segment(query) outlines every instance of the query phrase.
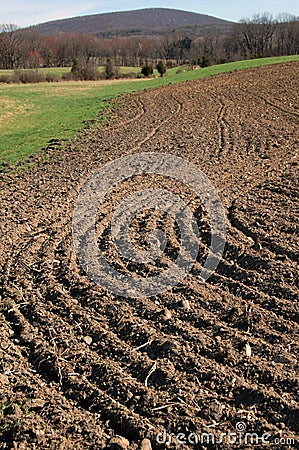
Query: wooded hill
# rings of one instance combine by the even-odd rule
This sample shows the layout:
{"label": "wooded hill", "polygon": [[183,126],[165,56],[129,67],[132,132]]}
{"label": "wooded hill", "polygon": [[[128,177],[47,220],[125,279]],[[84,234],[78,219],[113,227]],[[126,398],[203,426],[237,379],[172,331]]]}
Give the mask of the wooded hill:
{"label": "wooded hill", "polygon": [[88,33],[103,37],[110,37],[134,35],[159,35],[166,32],[181,29],[195,29],[199,27],[204,31],[208,32],[213,31],[223,32],[228,31],[232,24],[231,22],[207,15],[173,9],[161,8],[148,8],[138,10],[106,13],[93,15],[89,15],[59,20],[55,20],[37,25],[31,28],[42,34],[49,35],[55,35],[66,32]]}

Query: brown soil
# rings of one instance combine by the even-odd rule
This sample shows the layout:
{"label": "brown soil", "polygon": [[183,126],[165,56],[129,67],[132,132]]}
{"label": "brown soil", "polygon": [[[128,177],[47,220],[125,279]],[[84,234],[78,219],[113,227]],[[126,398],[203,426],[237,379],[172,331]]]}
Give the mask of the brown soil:
{"label": "brown soil", "polygon": [[[237,422],[245,422],[248,432],[271,434],[271,442],[276,438],[295,439],[293,444],[271,444],[270,448],[299,448],[298,315],[298,209],[299,179],[298,175],[299,63],[281,65],[235,73],[118,98],[107,126],[94,125],[83,132],[64,150],[45,149],[42,155],[32,157],[34,168],[15,175],[4,174],[1,184],[2,199],[1,298],[0,447],[4,449],[58,449],[147,448],[149,438],[153,448],[166,448],[156,442],[155,435],[165,429],[170,433],[210,432],[216,435],[234,431]],[[140,151],[164,151],[180,156],[198,166],[214,184],[227,211],[228,238],[224,256],[215,274],[203,285],[198,280],[201,260],[209,243],[209,229],[204,219],[199,221],[202,233],[202,251],[194,268],[184,281],[167,293],[151,298],[137,299],[116,297],[91,281],[77,264],[72,247],[71,220],[78,193],[85,180],[102,165],[121,156]],[[118,201],[132,189],[161,183],[171,191],[172,181],[149,177],[144,182],[138,178],[118,187],[101,209],[99,217],[109,218]],[[198,448],[253,448],[252,444],[209,444],[189,447]],[[158,217],[144,215],[140,220],[156,225]],[[187,444],[181,445],[173,439],[171,448],[188,448]],[[106,232],[109,223],[102,220],[99,231]],[[174,224],[164,219],[168,228]],[[138,270],[133,266],[125,270]]]}

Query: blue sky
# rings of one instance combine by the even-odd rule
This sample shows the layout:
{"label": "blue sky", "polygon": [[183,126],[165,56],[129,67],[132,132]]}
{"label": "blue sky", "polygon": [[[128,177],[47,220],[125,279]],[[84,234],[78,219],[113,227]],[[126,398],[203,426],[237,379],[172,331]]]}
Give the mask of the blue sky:
{"label": "blue sky", "polygon": [[137,9],[148,7],[161,7],[182,9],[211,15],[233,21],[237,21],[245,17],[249,17],[255,13],[267,11],[275,15],[281,12],[286,12],[299,16],[299,0],[201,0],[197,1],[187,0],[183,3],[178,0],[137,0],[114,0],[86,0],[86,2],[79,0],[54,0],[50,1],[34,0],[29,0],[25,1],[21,0],[4,0],[5,4],[0,6],[0,24],[7,23],[12,23],[21,26],[31,25],[51,20],[81,15],[92,14],[114,11]]}

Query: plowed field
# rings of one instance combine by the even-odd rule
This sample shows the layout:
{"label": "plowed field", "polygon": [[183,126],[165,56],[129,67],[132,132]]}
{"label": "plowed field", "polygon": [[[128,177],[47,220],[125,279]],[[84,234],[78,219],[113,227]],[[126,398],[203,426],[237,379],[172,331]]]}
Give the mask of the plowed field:
{"label": "plowed field", "polygon": [[[214,448],[263,448],[263,434],[271,448],[299,448],[298,311],[299,130],[299,62],[218,76],[124,96],[116,100],[107,125],[95,125],[84,131],[64,150],[45,149],[42,154],[32,157],[33,167],[18,174],[3,174],[1,184],[1,272],[0,447],[4,449],[85,449]],[[197,278],[210,240],[209,226],[196,198],[191,203],[202,236],[198,260],[188,276],[168,292],[149,298],[124,298],[110,293],[89,279],[77,262],[72,243],[72,217],[78,194],[85,180],[104,164],[122,156],[146,151],[170,153],[190,161],[207,175],[217,190],[226,211],[228,234],[224,255],[215,273],[203,284]],[[109,247],[109,218],[122,197],[141,187],[160,186],[178,192],[188,202],[188,192],[168,178],[141,175],[118,185],[99,211],[99,232],[108,257],[121,267],[123,261]],[[176,245],[175,233],[171,236],[172,221],[146,211],[133,230],[135,237],[164,223],[170,235],[170,247]],[[257,434],[260,443],[245,442],[245,432]],[[227,432],[237,433],[237,442],[227,440]],[[136,264],[122,268],[129,272],[138,272]],[[158,266],[141,268],[151,274]],[[195,432],[200,442],[194,446]],[[161,267],[168,264],[169,253]]]}

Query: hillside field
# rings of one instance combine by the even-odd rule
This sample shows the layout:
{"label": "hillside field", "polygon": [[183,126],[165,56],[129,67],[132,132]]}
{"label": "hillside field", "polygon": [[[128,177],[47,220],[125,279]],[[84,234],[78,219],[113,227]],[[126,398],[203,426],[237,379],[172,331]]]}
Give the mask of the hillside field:
{"label": "hillside field", "polygon": [[[7,143],[2,148],[4,158],[16,161],[37,150],[51,138],[77,136],[59,149],[49,147],[31,157],[32,166],[24,170],[1,174],[0,323],[0,449],[51,450],[131,450],[200,449],[219,450],[265,448],[284,450],[299,448],[299,325],[298,321],[299,167],[299,61],[254,68],[260,61],[249,62],[177,74],[170,73],[167,78],[127,83],[75,83],[37,86],[1,86],[1,95],[8,105],[0,128]],[[197,257],[188,274],[169,289],[156,295],[137,297],[130,291],[123,297],[87,276],[98,259],[81,266],[74,248],[72,223],[79,193],[87,180],[109,163],[106,175],[89,193],[101,200],[94,210],[90,198],[81,202],[79,231],[94,212],[95,247],[118,275],[148,282],[171,268],[182,244],[180,229],[173,216],[145,202],[135,216],[131,216],[129,235],[131,244],[140,251],[150,250],[154,231],[163,231],[166,242],[159,256],[139,263],[119,251],[111,229],[114,214],[124,200],[130,215],[136,198],[143,190],[154,199],[158,192],[171,192],[191,211],[199,230]],[[192,191],[186,183],[190,174],[183,164],[178,164],[170,176],[159,170],[164,157],[174,155],[202,171],[214,186],[222,203],[227,230],[225,250],[218,267],[204,284],[200,275],[214,236],[203,195],[215,206],[215,197],[206,189]],[[96,122],[79,133],[83,120],[94,119],[108,100],[123,92],[129,92],[109,102],[109,122]],[[136,171],[141,153],[149,156],[156,152],[155,171]],[[117,160],[130,155],[134,170],[120,181],[117,176],[129,168]],[[114,183],[102,200],[96,188],[106,187],[108,177]],[[196,228],[194,221],[184,227],[189,234]],[[202,77],[222,71],[230,72],[207,78]],[[82,247],[90,245],[90,241],[82,237]],[[245,64],[249,70],[234,71]],[[189,78],[203,78],[177,84]]]}
{"label": "hillside field", "polygon": [[[88,122],[98,118],[100,113],[102,120],[107,105],[107,101],[122,94],[157,87],[164,85],[203,78],[227,72],[233,72],[237,70],[248,69],[264,65],[280,63],[299,59],[299,55],[290,57],[271,58],[243,61],[219,65],[196,70],[178,69],[170,69],[164,78],[143,79],[130,81],[123,80],[109,81],[48,83],[19,85],[0,85],[0,162],[12,164],[25,160],[29,155],[37,152],[42,148],[47,146],[50,140],[71,139],[82,127],[87,126]],[[57,70],[61,73],[67,68],[61,69]],[[55,69],[50,69],[55,73]]]}

